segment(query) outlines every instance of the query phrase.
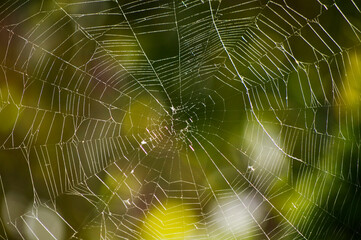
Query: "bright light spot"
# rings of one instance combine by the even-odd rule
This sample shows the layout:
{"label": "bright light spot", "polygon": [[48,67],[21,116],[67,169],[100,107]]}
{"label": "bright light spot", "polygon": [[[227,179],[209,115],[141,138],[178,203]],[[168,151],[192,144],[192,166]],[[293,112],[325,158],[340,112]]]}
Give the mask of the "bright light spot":
{"label": "bright light spot", "polygon": [[232,191],[225,197],[220,197],[219,201],[219,205],[214,205],[215,212],[211,212],[211,221],[215,222],[214,228],[210,230],[212,234],[210,235],[216,235],[220,234],[225,235],[230,237],[233,235],[239,239],[245,239],[249,237],[253,234],[255,230],[259,228],[257,223],[261,222],[264,216],[265,212],[261,205],[262,201],[261,199],[253,194],[247,196],[245,192],[236,196]]}
{"label": "bright light spot", "polygon": [[174,106],[171,106],[172,114],[176,114],[177,110]]}
{"label": "bright light spot", "polygon": [[[27,203],[25,199],[19,194],[14,192],[10,192],[6,194],[6,198],[2,200],[1,205],[1,219],[5,220],[7,222],[16,218],[17,218],[25,213],[27,207]],[[5,228],[6,227],[10,234],[15,233],[15,229],[9,226],[11,225],[8,224],[4,224]],[[10,215],[10,220],[8,215],[8,214]],[[6,204],[5,202],[6,199]]]}
{"label": "bright light spot", "polygon": [[[248,147],[250,153],[250,157],[254,161],[248,167],[249,170],[253,171],[257,168],[265,169],[274,173],[278,176],[283,176],[287,173],[289,161],[285,157],[284,152],[283,154],[279,148],[285,149],[283,145],[282,147],[282,142],[279,138],[279,131],[277,128],[273,128],[267,127],[268,136],[258,123],[252,123],[246,125],[245,129],[244,138],[245,140],[244,145]],[[271,141],[270,136],[272,139]]]}
{"label": "bright light spot", "polygon": [[26,221],[24,227],[26,239],[58,239],[56,240],[64,239],[64,224],[61,218],[53,211],[48,208],[42,206],[36,209],[32,209],[29,213],[33,213],[24,217],[24,221]]}
{"label": "bright light spot", "polygon": [[131,205],[130,199],[126,199],[124,202],[127,204],[125,205]]}
{"label": "bright light spot", "polygon": [[253,166],[248,166],[248,170],[249,169],[252,171],[256,170],[255,169]]}

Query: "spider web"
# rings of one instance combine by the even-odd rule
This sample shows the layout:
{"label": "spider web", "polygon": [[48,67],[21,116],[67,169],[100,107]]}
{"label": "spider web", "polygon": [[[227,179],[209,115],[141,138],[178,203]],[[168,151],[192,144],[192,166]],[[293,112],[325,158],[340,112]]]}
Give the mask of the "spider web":
{"label": "spider web", "polygon": [[360,239],[361,215],[360,172],[361,11],[359,1],[224,0],[220,1],[193,0],[173,1],[154,0],[120,1],[12,1],[0,2],[0,180],[1,202],[0,235],[1,239]]}

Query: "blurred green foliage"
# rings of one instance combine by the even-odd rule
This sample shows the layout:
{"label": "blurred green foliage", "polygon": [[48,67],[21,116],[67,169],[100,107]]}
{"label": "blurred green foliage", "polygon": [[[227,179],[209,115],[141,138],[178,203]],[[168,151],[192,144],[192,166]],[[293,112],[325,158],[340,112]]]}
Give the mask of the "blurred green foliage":
{"label": "blurred green foliage", "polygon": [[275,239],[359,239],[361,226],[360,163],[361,23],[360,4],[355,1],[230,1],[63,1],[17,1],[0,3],[0,237],[4,239]]}

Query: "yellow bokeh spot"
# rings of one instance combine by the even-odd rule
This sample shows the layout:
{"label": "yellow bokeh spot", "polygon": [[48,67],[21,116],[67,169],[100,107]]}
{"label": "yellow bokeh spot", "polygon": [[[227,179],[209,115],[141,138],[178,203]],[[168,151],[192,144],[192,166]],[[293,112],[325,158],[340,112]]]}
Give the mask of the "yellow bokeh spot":
{"label": "yellow bokeh spot", "polygon": [[142,237],[147,240],[160,239],[191,239],[197,229],[197,225],[196,224],[197,220],[193,211],[190,207],[179,202],[175,201],[168,201],[167,204],[160,204],[152,208],[147,214],[142,229]]}

